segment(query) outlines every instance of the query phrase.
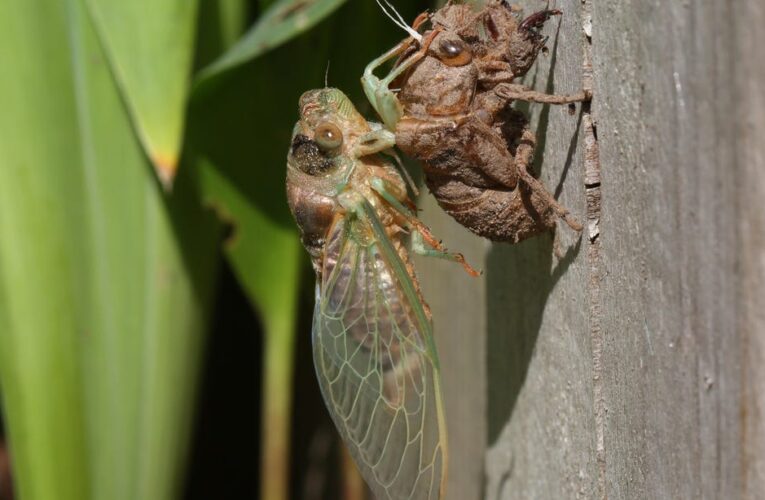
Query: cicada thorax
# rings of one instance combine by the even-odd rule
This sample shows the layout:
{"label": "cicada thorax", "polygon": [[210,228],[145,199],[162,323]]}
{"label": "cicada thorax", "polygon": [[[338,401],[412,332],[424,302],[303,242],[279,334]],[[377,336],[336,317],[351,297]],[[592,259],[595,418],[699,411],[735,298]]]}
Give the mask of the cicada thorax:
{"label": "cicada thorax", "polygon": [[426,115],[431,116],[444,116],[453,115],[465,112],[471,105],[474,94],[478,75],[476,67],[472,65],[456,66],[445,65],[435,57],[426,57],[418,64],[401,80],[395,83],[401,85],[401,90],[397,96],[403,105],[407,115],[414,116]]}

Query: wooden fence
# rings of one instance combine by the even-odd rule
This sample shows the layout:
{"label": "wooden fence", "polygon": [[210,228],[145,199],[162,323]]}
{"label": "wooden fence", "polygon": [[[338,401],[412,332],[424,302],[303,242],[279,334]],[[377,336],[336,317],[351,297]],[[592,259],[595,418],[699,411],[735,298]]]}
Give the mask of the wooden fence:
{"label": "wooden fence", "polygon": [[765,4],[760,0],[705,0],[669,2],[630,0],[559,0],[556,6],[565,11],[559,26],[548,22],[549,52],[529,75],[528,83],[541,90],[569,93],[589,84],[595,96],[591,109],[531,106],[539,142],[536,161],[544,180],[587,226],[580,239],[564,226],[558,229],[566,257],[555,258],[551,238],[542,237],[514,246],[487,243],[459,228],[428,199],[423,217],[450,248],[461,250],[486,273],[474,280],[449,263],[423,259],[418,263],[426,296],[432,305],[444,371],[450,439],[451,468],[449,496],[453,500],[535,498],[636,499],[761,498],[765,491],[765,247]]}

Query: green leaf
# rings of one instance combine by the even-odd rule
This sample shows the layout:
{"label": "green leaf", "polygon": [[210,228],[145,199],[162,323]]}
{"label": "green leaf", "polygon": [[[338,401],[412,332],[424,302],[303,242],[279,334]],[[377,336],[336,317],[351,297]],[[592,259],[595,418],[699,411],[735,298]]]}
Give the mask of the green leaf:
{"label": "green leaf", "polygon": [[0,383],[19,499],[164,500],[175,496],[186,451],[200,351],[208,315],[216,260],[217,225],[195,202],[188,175],[181,175],[173,197],[165,197],[144,154],[81,0],[36,0],[0,4],[0,42],[6,72],[14,77],[0,79],[3,112],[0,116]]}
{"label": "green leaf", "polygon": [[342,5],[347,0],[280,0],[269,7],[259,20],[239,42],[216,61],[206,68],[197,77],[195,84],[199,85],[211,78],[257,57],[310,29]]}
{"label": "green leaf", "polygon": [[193,58],[198,0],[86,0],[114,73],[130,110],[136,129],[145,149],[165,187],[171,186],[178,166],[183,136],[186,103]]}

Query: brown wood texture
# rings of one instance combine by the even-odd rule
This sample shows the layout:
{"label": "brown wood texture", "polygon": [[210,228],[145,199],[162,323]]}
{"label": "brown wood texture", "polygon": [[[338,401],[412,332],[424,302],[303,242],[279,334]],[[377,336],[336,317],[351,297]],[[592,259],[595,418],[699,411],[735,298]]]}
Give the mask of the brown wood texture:
{"label": "brown wood texture", "polygon": [[[423,217],[451,249],[465,251],[485,275],[471,280],[456,265],[419,259],[425,294],[433,309],[444,374],[450,439],[450,500],[538,498],[763,498],[765,485],[765,185],[765,7],[761,0],[662,2],[615,0],[558,0],[563,17],[547,24],[549,55],[541,57],[525,81],[538,90],[569,94],[591,84],[595,96],[591,109],[530,105],[539,144],[535,162],[543,180],[587,227],[580,239],[563,225],[557,231],[566,256],[556,259],[551,238],[539,237],[515,246],[484,243],[457,226],[430,201],[426,202]],[[540,2],[526,1],[527,12],[544,6]]]}

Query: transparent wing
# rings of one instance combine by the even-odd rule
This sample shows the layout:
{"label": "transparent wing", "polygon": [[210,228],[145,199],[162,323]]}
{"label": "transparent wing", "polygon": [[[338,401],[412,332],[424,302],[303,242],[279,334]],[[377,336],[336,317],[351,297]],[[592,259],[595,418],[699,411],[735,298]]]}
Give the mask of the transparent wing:
{"label": "transparent wing", "polygon": [[361,215],[337,219],[326,242],[322,280],[318,285],[313,330],[314,359],[322,394],[338,429],[362,473],[378,500],[440,499],[446,466],[446,442],[437,355],[434,348],[431,325],[411,276],[383,229],[371,206],[367,202]]}

